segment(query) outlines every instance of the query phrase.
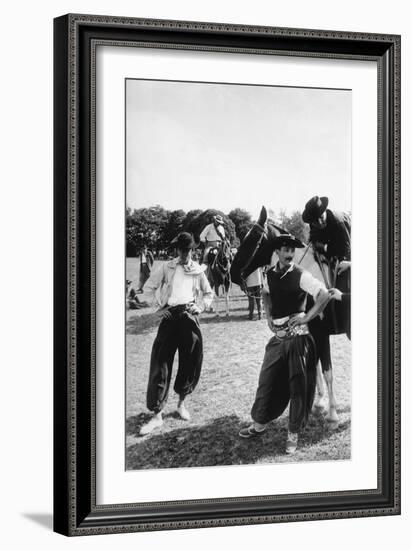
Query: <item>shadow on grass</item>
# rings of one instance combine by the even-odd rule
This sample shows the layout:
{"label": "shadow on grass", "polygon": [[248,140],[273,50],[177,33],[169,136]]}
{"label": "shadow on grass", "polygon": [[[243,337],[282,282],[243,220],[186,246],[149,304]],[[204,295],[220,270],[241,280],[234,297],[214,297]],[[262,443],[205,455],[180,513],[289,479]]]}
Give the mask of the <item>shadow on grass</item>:
{"label": "shadow on grass", "polygon": [[129,318],[126,323],[126,333],[133,335],[140,335],[151,331],[159,326],[160,322],[159,315],[155,312],[151,312],[149,313],[139,314]]}
{"label": "shadow on grass", "polygon": [[[250,439],[243,439],[238,436],[239,430],[247,425],[235,415],[228,415],[213,420],[207,424],[196,426],[185,425],[184,427],[167,430],[167,419],[176,418],[172,414],[164,416],[165,422],[160,430],[148,436],[139,438],[126,449],[126,469],[145,469],[253,464],[270,460],[270,462],[283,461],[285,454],[285,445],[287,434],[288,419],[285,415],[270,425],[261,437]],[[333,434],[345,431],[349,426],[349,422],[345,422],[330,433],[323,415],[314,413],[310,418],[309,424],[300,436],[299,449],[308,448]],[[142,424],[149,420],[149,415],[143,413],[137,416],[128,418],[126,425],[127,435],[136,436]]]}
{"label": "shadow on grass", "polygon": [[248,321],[248,313],[242,314],[240,315],[238,314],[226,316],[225,313],[221,313],[218,317],[214,314],[210,314],[206,316],[202,316],[200,319],[200,325],[203,325],[215,323],[221,323],[242,322],[249,322],[251,327],[254,321]]}

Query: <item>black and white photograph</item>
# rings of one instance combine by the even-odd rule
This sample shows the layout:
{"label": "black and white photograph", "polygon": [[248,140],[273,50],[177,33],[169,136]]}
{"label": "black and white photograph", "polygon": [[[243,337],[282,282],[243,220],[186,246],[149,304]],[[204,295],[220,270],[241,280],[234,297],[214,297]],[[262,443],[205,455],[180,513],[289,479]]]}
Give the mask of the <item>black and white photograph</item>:
{"label": "black and white photograph", "polygon": [[325,1],[257,2],[166,0],[4,3],[3,96],[2,290],[2,546],[6,549],[67,550],[71,543],[78,549],[253,550],[263,546],[305,550],[332,545],[334,550],[355,549],[361,540],[373,550],[406,549],[411,523],[411,485],[407,480],[411,419],[409,361],[411,357],[409,272],[411,255],[411,191],[406,182],[411,134],[411,110],[406,108],[411,82],[411,32],[408,3],[347,0],[337,6]]}
{"label": "black and white photograph", "polygon": [[351,347],[352,93],[349,89],[257,85],[248,83],[198,82],[126,78],[125,83],[125,276],[125,428],[125,470],[136,470],[351,460],[352,409]]}

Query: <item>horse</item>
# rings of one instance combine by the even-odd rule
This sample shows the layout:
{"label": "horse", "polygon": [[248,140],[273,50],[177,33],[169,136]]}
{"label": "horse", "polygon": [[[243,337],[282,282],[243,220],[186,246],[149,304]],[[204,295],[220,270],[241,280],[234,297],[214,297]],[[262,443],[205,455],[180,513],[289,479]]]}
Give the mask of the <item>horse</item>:
{"label": "horse", "polygon": [[[317,406],[324,407],[324,392],[323,375],[327,386],[329,402],[326,420],[334,426],[338,425],[337,405],[333,389],[333,378],[329,335],[346,333],[350,339],[350,318],[349,303],[336,303],[333,299],[326,307],[323,313],[309,323],[309,329],[315,342],[319,361],[317,365],[317,389],[319,397]],[[246,235],[233,260],[231,267],[231,277],[233,282],[239,284],[245,291],[245,280],[247,276],[260,266],[275,265],[277,259],[272,239],[287,232],[267,218],[267,211],[263,206],[258,221]],[[315,277],[324,282],[328,288],[335,287],[344,292],[349,291],[350,283],[349,269],[340,278],[336,276],[338,265],[333,266],[313,250],[312,244],[310,244],[295,250],[294,262],[310,272]],[[312,307],[312,302],[307,301],[307,308]],[[321,369],[318,365],[321,361]]]}
{"label": "horse", "polygon": [[218,300],[220,290],[225,300],[226,316],[229,316],[229,291],[231,287],[231,273],[230,275],[231,264],[233,257],[229,243],[223,240],[220,247],[213,247],[209,249],[207,261],[208,265],[206,274],[212,289],[214,289],[216,298],[215,303],[215,311],[217,316],[219,316]]}

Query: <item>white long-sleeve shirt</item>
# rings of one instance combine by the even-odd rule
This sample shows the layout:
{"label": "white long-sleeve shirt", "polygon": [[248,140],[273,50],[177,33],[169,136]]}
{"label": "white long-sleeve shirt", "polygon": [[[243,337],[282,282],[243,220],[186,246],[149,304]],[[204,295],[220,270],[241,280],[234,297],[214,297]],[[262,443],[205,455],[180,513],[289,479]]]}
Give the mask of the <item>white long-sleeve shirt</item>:
{"label": "white long-sleeve shirt", "polygon": [[[210,306],[214,295],[206,276],[204,272],[205,267],[197,265],[197,262],[192,262],[185,270],[179,263],[177,258],[168,262],[165,262],[152,272],[149,278],[143,288],[143,295],[146,300],[153,305],[157,304],[160,308],[169,305],[176,305],[193,301],[199,306],[200,310]],[[174,280],[177,275],[177,279],[174,286]]]}
{"label": "white long-sleeve shirt", "polygon": [[218,226],[218,233],[214,223],[211,223],[206,226],[203,230],[200,235],[200,241],[202,242],[213,241],[221,241],[225,236],[225,231],[223,226],[221,225]]}

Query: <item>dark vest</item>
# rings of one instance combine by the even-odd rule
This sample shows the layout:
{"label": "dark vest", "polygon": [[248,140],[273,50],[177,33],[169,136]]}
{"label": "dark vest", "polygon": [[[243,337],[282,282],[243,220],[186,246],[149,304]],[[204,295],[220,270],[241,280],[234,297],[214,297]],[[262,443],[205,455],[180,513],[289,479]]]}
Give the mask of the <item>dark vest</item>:
{"label": "dark vest", "polygon": [[267,272],[267,280],[271,301],[271,314],[274,319],[283,317],[300,312],[305,312],[307,294],[300,287],[300,281],[303,270],[298,266],[294,265],[294,268],[284,276],[284,273],[278,272],[273,268]]}

